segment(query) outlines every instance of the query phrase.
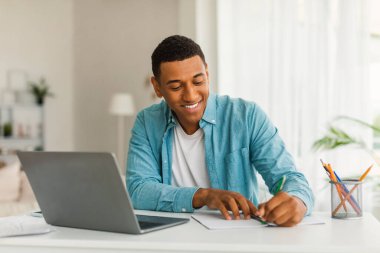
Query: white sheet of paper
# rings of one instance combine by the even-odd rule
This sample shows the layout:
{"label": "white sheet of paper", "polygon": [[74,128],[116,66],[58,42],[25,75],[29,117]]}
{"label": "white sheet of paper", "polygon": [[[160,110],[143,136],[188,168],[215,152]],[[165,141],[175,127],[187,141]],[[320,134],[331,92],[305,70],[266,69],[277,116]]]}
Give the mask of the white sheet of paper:
{"label": "white sheet of paper", "polygon": [[[267,224],[263,224],[258,221],[253,219],[247,220],[225,220],[221,214],[217,213],[199,213],[192,215],[192,218],[196,220],[200,223],[207,228],[212,230],[221,229],[236,229],[253,228],[257,228],[271,226]],[[326,224],[323,220],[313,217],[308,216],[304,218],[302,222],[297,225],[300,226],[305,225],[309,225]]]}
{"label": "white sheet of paper", "polygon": [[318,225],[325,224],[325,221],[319,218],[318,218],[311,216],[308,216],[304,217],[302,221],[297,225]]}
{"label": "white sheet of paper", "polygon": [[221,214],[217,213],[199,213],[192,215],[192,218],[196,220],[207,228],[210,229],[236,229],[251,228],[267,226],[266,224],[263,224],[258,221],[253,219],[247,220],[225,220],[225,219]]}
{"label": "white sheet of paper", "polygon": [[41,234],[48,233],[55,230],[54,228],[47,224],[43,218],[39,218],[26,215],[24,216],[18,216],[0,217],[0,237],[16,236],[20,235],[24,235]]}

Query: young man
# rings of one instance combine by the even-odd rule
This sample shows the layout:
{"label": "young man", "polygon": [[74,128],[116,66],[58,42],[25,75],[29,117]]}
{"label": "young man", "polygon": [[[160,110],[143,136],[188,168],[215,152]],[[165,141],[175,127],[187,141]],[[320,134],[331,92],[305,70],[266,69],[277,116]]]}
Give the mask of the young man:
{"label": "young man", "polygon": [[[276,129],[262,110],[256,104],[239,99],[233,99],[227,96],[218,96],[209,92],[209,74],[204,55],[198,44],[186,37],[176,35],[167,38],[160,43],[152,54],[152,69],[154,75],[151,80],[156,95],[164,100],[139,112],[133,129],[129,147],[127,167],[127,187],[135,208],[140,209],[175,212],[192,212],[197,208],[207,206],[212,209],[218,209],[226,219],[231,219],[228,211],[232,212],[234,218],[239,220],[241,215],[248,220],[251,214],[259,215],[265,220],[283,226],[292,226],[300,222],[305,215],[311,213],[313,205],[313,195],[303,174],[297,172],[291,156],[287,151]],[[267,202],[259,205],[257,197],[258,193],[257,173],[261,174],[271,193],[275,193],[282,178],[286,175],[286,180],[282,190]]]}

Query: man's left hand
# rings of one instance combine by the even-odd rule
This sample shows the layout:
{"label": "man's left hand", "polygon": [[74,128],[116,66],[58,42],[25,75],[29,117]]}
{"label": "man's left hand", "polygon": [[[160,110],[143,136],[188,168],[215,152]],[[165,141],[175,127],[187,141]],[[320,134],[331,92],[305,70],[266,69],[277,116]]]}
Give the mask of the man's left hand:
{"label": "man's left hand", "polygon": [[295,225],[299,223],[303,218],[307,210],[304,202],[300,199],[285,192],[280,192],[268,201],[259,205],[259,208],[255,215],[260,216],[265,221],[274,223],[280,226],[290,227]]}

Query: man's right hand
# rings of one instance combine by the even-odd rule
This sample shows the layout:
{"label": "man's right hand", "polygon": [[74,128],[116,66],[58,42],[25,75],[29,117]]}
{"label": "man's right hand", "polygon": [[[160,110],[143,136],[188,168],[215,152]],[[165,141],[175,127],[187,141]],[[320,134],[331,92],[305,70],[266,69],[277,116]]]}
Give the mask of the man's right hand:
{"label": "man's right hand", "polygon": [[219,209],[222,214],[227,220],[231,220],[231,217],[228,211],[232,211],[233,215],[235,219],[240,219],[240,209],[245,219],[250,219],[252,213],[254,215],[257,209],[252,202],[247,199],[239,193],[230,191],[208,188],[206,189],[200,188],[194,195],[192,203],[194,208],[200,208],[206,206],[211,209]]}

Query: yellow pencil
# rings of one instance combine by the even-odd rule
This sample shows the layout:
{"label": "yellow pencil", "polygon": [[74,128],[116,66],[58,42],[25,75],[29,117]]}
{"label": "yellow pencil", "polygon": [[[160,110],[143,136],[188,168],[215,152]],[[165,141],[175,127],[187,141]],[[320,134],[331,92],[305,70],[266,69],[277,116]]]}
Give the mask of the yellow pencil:
{"label": "yellow pencil", "polygon": [[370,171],[372,169],[373,165],[373,163],[363,174],[359,179],[359,181],[363,181]]}

